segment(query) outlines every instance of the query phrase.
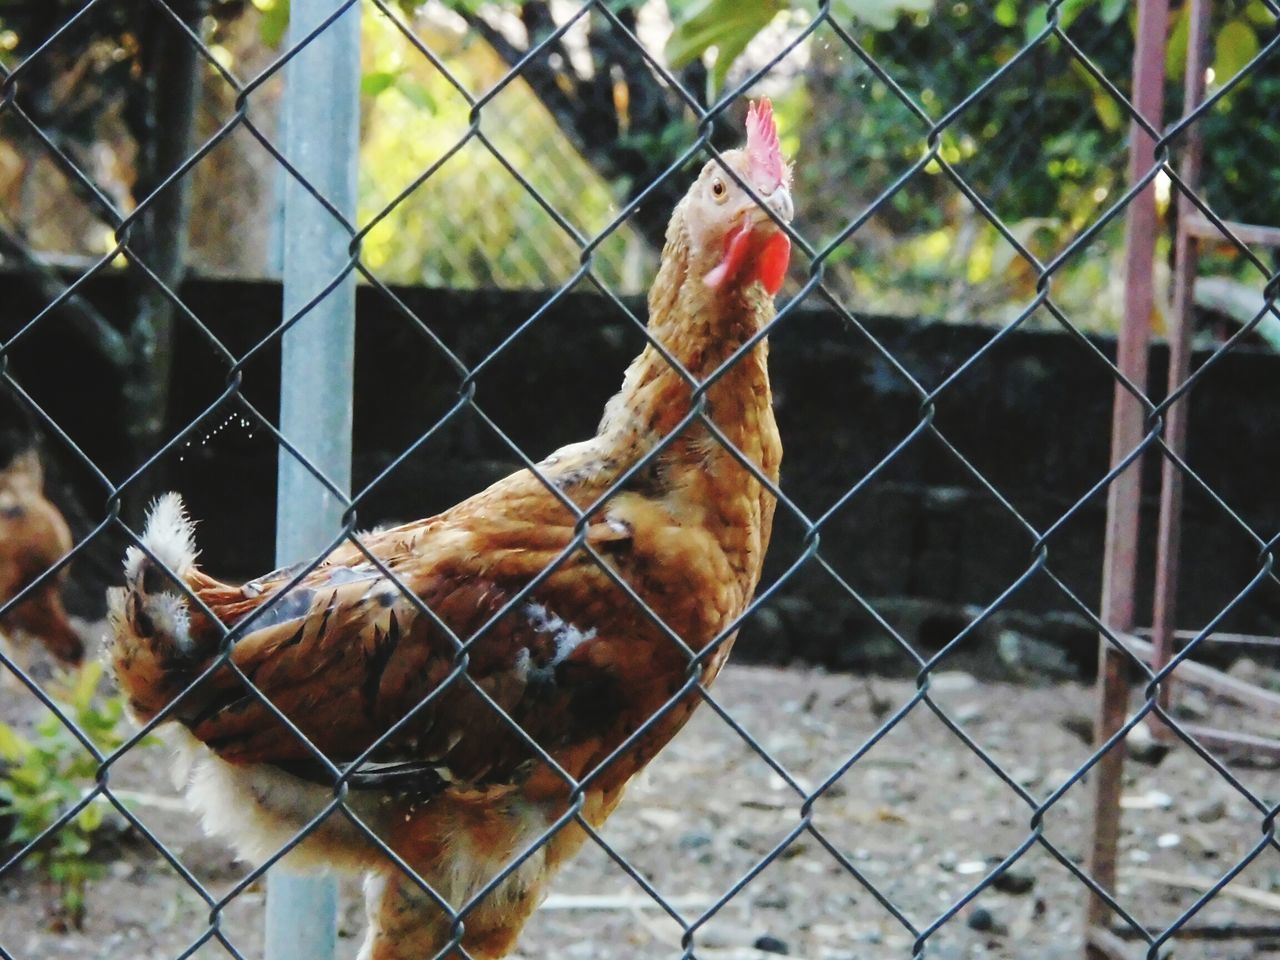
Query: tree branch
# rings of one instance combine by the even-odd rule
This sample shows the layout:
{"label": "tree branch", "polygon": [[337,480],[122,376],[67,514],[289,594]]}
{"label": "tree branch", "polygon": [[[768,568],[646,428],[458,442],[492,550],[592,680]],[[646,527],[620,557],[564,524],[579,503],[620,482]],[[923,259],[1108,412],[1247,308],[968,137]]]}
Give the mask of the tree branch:
{"label": "tree branch", "polygon": [[[163,433],[168,416],[173,356],[175,307],[171,299],[185,277],[191,185],[190,175],[160,187],[191,155],[201,87],[201,61],[193,45],[168,22],[157,17],[146,24],[141,46],[145,80],[133,109],[125,111],[139,148],[137,180],[134,191],[141,210],[132,250],[154,275],[154,279],[138,268],[132,271],[135,310],[128,336],[133,367],[123,390],[133,457],[140,461],[154,449]],[[140,479],[126,516],[137,521],[151,492],[161,488],[155,467]],[[174,6],[190,28],[198,32],[206,7],[206,0],[187,0]]]}
{"label": "tree branch", "polygon": [[[631,41],[594,21],[588,41],[595,69],[591,77],[583,77],[574,72],[558,73],[544,56],[530,61],[523,66],[520,74],[579,152],[609,181],[626,183],[626,200],[631,200],[657,178],[674,159],[674,154],[657,156],[641,147],[635,137],[623,137],[614,97],[614,67],[620,70],[631,100],[631,129],[656,134],[685,116],[685,104],[675,93],[665,90],[640,51]],[[662,248],[669,212],[679,198],[681,185],[668,182],[639,209],[630,224],[656,249]],[[528,54],[479,15],[462,12],[468,23],[495,51],[512,69]],[[532,0],[521,8],[521,16],[533,44],[537,35],[555,27],[544,4]],[[566,52],[561,51],[566,71],[573,69]],[[566,90],[563,81],[567,75],[572,93]]]}
{"label": "tree branch", "polygon": [[[91,304],[76,293],[61,301],[58,308],[70,325],[113,369],[123,372],[132,361],[126,338]],[[5,219],[0,224],[0,256],[14,265],[20,278],[41,297],[51,303],[66,292],[67,285],[63,278],[31,248],[17,227]]]}
{"label": "tree branch", "polygon": [[[561,128],[572,135],[576,134],[575,112],[576,108],[572,100],[558,85],[555,72],[546,61],[533,60],[522,69],[521,76],[548,110],[552,113]],[[467,22],[494,50],[509,67],[514,67],[528,52],[514,45],[504,34],[478,15],[464,13]]]}

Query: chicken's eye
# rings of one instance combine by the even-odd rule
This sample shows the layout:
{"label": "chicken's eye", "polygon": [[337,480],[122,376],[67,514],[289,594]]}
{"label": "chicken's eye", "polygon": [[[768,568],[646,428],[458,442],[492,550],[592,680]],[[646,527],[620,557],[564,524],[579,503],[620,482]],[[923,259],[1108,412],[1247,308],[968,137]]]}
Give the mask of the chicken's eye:
{"label": "chicken's eye", "polygon": [[717,202],[722,202],[727,196],[728,190],[727,186],[723,180],[719,178],[715,178],[712,182],[711,187],[712,195]]}

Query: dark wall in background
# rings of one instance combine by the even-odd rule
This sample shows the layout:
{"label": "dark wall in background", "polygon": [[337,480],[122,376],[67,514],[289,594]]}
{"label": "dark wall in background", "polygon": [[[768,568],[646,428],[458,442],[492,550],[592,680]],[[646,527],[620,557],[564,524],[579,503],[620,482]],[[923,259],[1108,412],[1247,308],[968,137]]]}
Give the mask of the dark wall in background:
{"label": "dark wall in background", "polygon": [[[805,659],[838,667],[904,669],[908,661],[837,576],[924,650],[936,649],[1031,566],[1033,537],[954,453],[927,431],[908,444],[822,525],[819,548],[830,569],[811,563],[782,586],[744,630],[739,654],[752,659]],[[607,301],[586,294],[564,297],[475,377],[475,399],[490,421],[467,409],[439,429],[370,491],[359,514],[362,525],[416,518],[443,509],[514,468],[518,461],[494,426],[534,459],[594,431],[603,404],[643,341],[636,326]],[[1015,332],[939,395],[931,422],[1034,527],[1044,530],[1089,491],[1106,472],[1113,381],[1105,367],[1071,336]],[[826,512],[912,433],[921,420],[919,397],[865,336],[829,311],[806,309],[793,315],[773,339],[772,368],[784,446],[783,491],[812,520]],[[230,368],[191,323],[181,322],[170,424],[175,432],[199,420],[189,440],[160,459],[166,485],[183,491],[200,526],[204,565],[217,575],[252,576],[272,562],[276,446],[265,432],[244,427],[234,401],[201,415],[226,389]],[[361,288],[356,354],[355,485],[365,487],[455,406],[461,381],[428,335],[403,311],[373,289]],[[1280,529],[1275,463],[1280,443],[1280,356],[1243,352],[1223,359],[1194,393],[1189,460],[1229,505],[1266,537]],[[7,370],[109,478],[118,483],[134,471],[122,441],[117,383],[56,312],[9,351]],[[1256,573],[1257,546],[1191,485],[1187,502],[1181,624],[1197,628],[1215,614]],[[470,366],[480,361],[549,299],[546,293],[473,293],[397,288],[396,296]],[[1013,634],[1049,640],[1086,669],[1095,643],[1060,587],[1038,572],[1005,605],[1010,611],[963,643],[960,656],[989,657]],[[272,284],[193,280],[182,289],[183,301],[236,356],[243,356],[279,323],[280,289]],[[993,329],[870,318],[865,327],[921,383],[932,389],[992,339]],[[1099,595],[1104,498],[1089,499],[1048,542],[1048,569],[1093,608]],[[103,515],[107,492],[58,436],[44,431],[54,493],[81,534]],[[114,577],[122,540],[108,530],[73,568],[72,603],[87,615],[100,605],[100,588]],[[278,407],[278,350],[273,339],[239,370],[244,396],[273,418]],[[1223,628],[1280,635],[1280,592],[1271,584],[1250,597]],[[780,508],[765,583],[775,580],[803,551],[804,523],[785,505]],[[7,338],[43,307],[14,278],[0,275],[0,328]],[[110,318],[126,303],[122,278],[110,276],[88,282],[82,292]],[[1152,463],[1146,474],[1145,523],[1153,531],[1157,472]],[[1164,382],[1164,351],[1152,357],[1152,384]],[[1149,591],[1152,547],[1147,543],[1139,582]]]}

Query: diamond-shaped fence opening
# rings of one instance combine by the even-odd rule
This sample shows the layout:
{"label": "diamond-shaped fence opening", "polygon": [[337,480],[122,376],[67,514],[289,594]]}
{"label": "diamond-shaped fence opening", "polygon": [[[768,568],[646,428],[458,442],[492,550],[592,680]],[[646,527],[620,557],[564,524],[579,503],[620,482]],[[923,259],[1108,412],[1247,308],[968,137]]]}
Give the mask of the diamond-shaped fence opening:
{"label": "diamond-shaped fence opening", "polygon": [[[150,0],[125,8],[96,2],[14,3],[0,10],[0,235],[7,468],[0,477],[4,697],[0,715],[0,956],[323,957],[363,927],[367,957],[1146,956],[1222,956],[1220,945],[1277,937],[1275,869],[1277,572],[1268,425],[1279,326],[1274,163],[1280,7],[1250,4],[861,2],[731,15],[727,4],[513,4]],[[745,99],[771,97],[797,178],[779,201],[767,136],[733,167]],[[183,492],[203,552],[197,574],[176,514],[143,531],[145,505],[166,488]],[[746,192],[773,225],[698,234],[724,197]],[[330,887],[286,872],[326,865],[366,874],[367,917],[352,887],[335,919]],[[98,666],[52,666],[37,641],[64,660],[95,663],[103,639],[124,691],[110,692]],[[780,480],[767,406],[766,335],[786,464]],[[664,254],[667,219],[703,163],[720,159],[682,209]],[[720,669],[740,629],[742,655],[800,666]],[[129,585],[103,610],[127,547]],[[636,354],[621,398],[599,410]],[[162,738],[179,754],[173,792]]]}

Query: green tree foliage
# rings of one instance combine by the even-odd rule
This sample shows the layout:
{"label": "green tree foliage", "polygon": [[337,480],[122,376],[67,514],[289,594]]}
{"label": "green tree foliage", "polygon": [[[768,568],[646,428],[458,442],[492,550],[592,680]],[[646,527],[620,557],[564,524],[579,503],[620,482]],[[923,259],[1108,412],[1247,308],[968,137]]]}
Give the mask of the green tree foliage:
{"label": "green tree foliage", "polygon": [[[665,51],[668,61],[674,68],[680,68],[702,57],[714,47],[715,56],[709,79],[713,91],[722,89],[732,66],[756,36],[786,11],[810,15],[817,12],[818,6],[813,0],[761,0],[755,3],[742,3],[737,0],[671,0],[668,4],[675,26]],[[933,8],[934,0],[833,0],[830,9],[833,16],[842,23],[862,24],[877,30],[893,30],[902,14],[910,12],[923,13]]]}
{"label": "green tree foliage", "polygon": [[[364,130],[361,147],[360,218],[366,223],[389,209],[363,242],[363,259],[382,279],[444,287],[538,287],[565,282],[579,267],[582,248],[505,166],[500,154],[581,236],[594,237],[617,216],[615,189],[571,146],[552,115],[524,82],[517,81],[484,109],[480,126],[484,139],[474,138],[417,186],[415,182],[467,136],[472,125],[470,105],[441,73],[417,53],[384,17],[369,16],[365,29]],[[418,27],[435,51],[447,58],[455,79],[476,91],[496,83],[508,68],[486,44],[470,43],[465,35],[425,24]],[[616,289],[640,289],[653,256],[644,240],[625,224],[598,249],[593,262],[596,275]]]}
{"label": "green tree foliage", "polygon": [[[1050,8],[1043,0],[833,0],[827,9],[934,122],[981,89],[935,139],[938,153],[1036,256],[1050,260],[1114,203],[1124,185],[1129,120],[1112,94],[1053,35],[1022,50],[1045,32]],[[585,235],[598,230],[679,156],[696,135],[692,111],[647,62],[646,55],[664,63],[706,105],[817,15],[819,0],[666,0],[673,29],[663,49],[640,50],[598,11],[521,68],[521,78],[482,111],[483,134]],[[919,172],[829,258],[828,279],[860,308],[999,321],[1013,315],[1034,293],[1036,274],[933,161]],[[787,150],[797,156],[799,228],[820,246],[833,238],[929,150],[929,127],[825,24],[760,85],[774,97]],[[557,282],[577,267],[578,246],[488,150],[474,142],[407,197],[367,238],[366,253],[390,279],[430,283],[524,285]],[[373,217],[464,134],[471,119],[465,100],[377,14],[366,47],[363,213]],[[1280,166],[1271,161],[1280,145],[1280,71],[1273,57],[1212,109],[1202,122],[1206,147],[1204,196],[1225,217],[1280,224]],[[447,38],[429,36],[469,88],[479,94],[561,24],[565,12],[542,0],[489,4],[452,0],[446,4],[470,29]],[[1061,0],[1055,21],[1122,92],[1129,93],[1135,4],[1121,0]],[[1054,275],[1054,299],[1079,310],[1085,326],[1106,327],[1118,317],[1118,222]],[[641,286],[683,179],[677,175],[656,191],[600,253],[600,271],[626,290]],[[1222,85],[1276,36],[1276,17],[1265,0],[1232,0],[1214,5],[1212,90]],[[95,57],[101,83],[56,86],[42,116],[91,141],[93,105],[77,110],[59,89],[108,102],[112,85],[130,83],[129,58]],[[74,0],[24,4],[2,15],[14,48],[8,63],[29,51],[70,14]],[[1168,31],[1168,117],[1178,115],[1186,54],[1187,4],[1175,0]],[[223,19],[253,9],[266,42],[282,42],[288,18],[288,0],[248,0],[211,7]],[[135,49],[125,4],[86,20],[81,55],[96,35],[103,48]],[[412,29],[429,33],[441,23],[406,0],[396,6]],[[47,72],[80,70],[76,46],[60,40]],[[638,34],[643,3],[621,0],[610,8]],[[727,114],[715,142],[729,146],[738,136]],[[23,88],[35,114],[35,75]],[[985,84],[1015,58],[1020,60],[993,84]]]}
{"label": "green tree foliage", "polygon": [[[1121,105],[1056,36],[1038,42],[996,82],[983,86],[1046,30],[1045,5],[1029,0],[1002,0],[990,7],[959,0],[941,0],[930,13],[902,16],[892,31],[851,30],[881,67],[934,122],[981,89],[938,137],[938,152],[1041,261],[1049,261],[1114,203],[1125,185],[1129,123]],[[995,321],[1009,319],[1034,295],[1036,274],[963,195],[935,162],[911,179],[867,226],[839,248],[831,260],[833,279],[862,308]],[[833,236],[928,150],[928,126],[836,38],[819,31],[803,84],[783,98],[784,116],[796,125],[806,160],[797,168],[806,202],[797,203],[821,239]],[[1267,62],[1204,117],[1205,167],[1203,194],[1224,217],[1280,224],[1280,167],[1269,161],[1280,133],[1280,62]],[[1087,327],[1110,327],[1119,317],[1121,224],[1117,222],[1055,274],[1054,297]],[[1067,0],[1059,10],[1059,24],[1121,92],[1129,95],[1133,39],[1132,5],[1091,0]],[[1215,6],[1212,92],[1227,82],[1277,33],[1276,20],[1259,0]],[[1168,117],[1181,113],[1186,7],[1174,6],[1170,23]],[[814,203],[813,197],[845,197],[841,205]],[[1172,144],[1175,163],[1183,141]]]}
{"label": "green tree foliage", "polygon": [[[1274,161],[1280,154],[1280,55],[1272,55],[1242,84],[1221,100],[1203,119],[1206,173],[1205,180],[1207,198],[1220,214],[1233,219],[1280,226],[1280,165]],[[1273,40],[1280,30],[1268,7],[1258,0],[1236,5],[1215,36],[1213,56],[1214,81],[1211,89],[1220,86],[1237,74],[1259,51],[1262,43]],[[1169,91],[1176,105],[1181,107],[1181,86]]]}

